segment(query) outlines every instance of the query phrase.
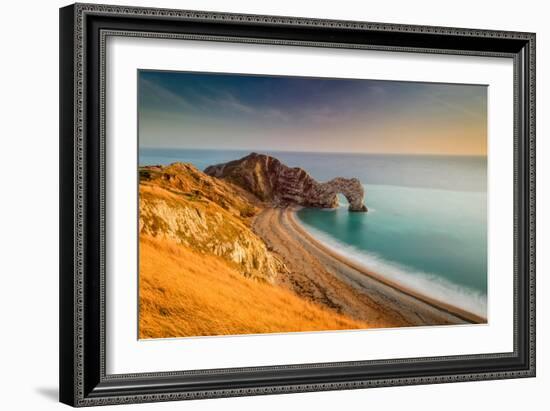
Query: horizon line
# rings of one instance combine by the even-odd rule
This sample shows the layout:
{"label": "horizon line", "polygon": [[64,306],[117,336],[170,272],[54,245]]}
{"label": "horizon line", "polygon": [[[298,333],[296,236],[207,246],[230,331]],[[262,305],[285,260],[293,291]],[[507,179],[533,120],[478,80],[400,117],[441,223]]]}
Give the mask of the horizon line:
{"label": "horizon line", "polygon": [[169,149],[184,150],[209,151],[220,151],[237,152],[248,151],[251,153],[255,152],[260,154],[269,152],[292,153],[330,154],[365,155],[392,155],[415,156],[454,157],[487,157],[487,153],[483,154],[461,154],[439,153],[417,153],[395,152],[365,152],[357,151],[353,152],[339,151],[318,151],[271,149],[234,148],[223,149],[217,148],[178,147],[142,146],[138,146],[139,150],[144,149],[171,150]]}

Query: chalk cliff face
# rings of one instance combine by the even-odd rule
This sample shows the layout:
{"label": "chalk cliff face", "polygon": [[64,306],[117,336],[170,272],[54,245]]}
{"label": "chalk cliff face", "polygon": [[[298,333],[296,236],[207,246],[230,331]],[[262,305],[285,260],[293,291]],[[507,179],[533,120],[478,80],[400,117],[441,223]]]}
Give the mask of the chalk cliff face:
{"label": "chalk cliff face", "polygon": [[212,254],[225,260],[245,276],[272,282],[278,274],[286,272],[284,264],[268,250],[265,244],[250,228],[250,220],[260,210],[255,204],[259,201],[245,190],[230,183],[208,176],[189,164],[175,163],[167,167],[153,166],[140,168],[139,219],[139,230],[141,234],[161,240],[168,240],[201,253]]}
{"label": "chalk cliff face", "polygon": [[338,206],[337,194],[341,193],[346,197],[349,203],[349,210],[366,212],[367,208],[364,204],[364,190],[359,180],[355,178],[350,179],[339,177],[323,183],[318,182],[302,169],[297,167],[291,168],[282,163],[276,158],[262,154],[253,153],[241,159],[222,164],[207,167],[204,172],[211,176],[223,179],[239,186],[252,193],[262,200],[283,206],[292,205],[298,205],[307,207],[334,208]]}

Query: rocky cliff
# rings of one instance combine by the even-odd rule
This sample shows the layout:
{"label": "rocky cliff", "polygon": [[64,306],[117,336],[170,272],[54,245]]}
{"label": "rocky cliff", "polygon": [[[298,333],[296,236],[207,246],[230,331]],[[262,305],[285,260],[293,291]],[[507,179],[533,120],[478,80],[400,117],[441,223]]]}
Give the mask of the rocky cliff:
{"label": "rocky cliff", "polygon": [[166,167],[154,166],[140,168],[139,226],[140,234],[157,238],[170,240],[198,252],[216,255],[227,261],[245,276],[273,281],[277,274],[286,271],[283,263],[267,249],[264,242],[250,230],[250,220],[259,210],[256,205],[258,200],[243,189],[228,182],[210,177],[189,164],[176,163]]}
{"label": "rocky cliff", "polygon": [[321,183],[312,178],[305,170],[297,167],[291,168],[282,163],[276,158],[262,154],[253,153],[238,160],[222,164],[210,166],[205,169],[206,174],[232,183],[239,186],[252,193],[262,200],[283,206],[292,205],[298,205],[307,207],[334,208],[338,206],[337,194],[341,193],[348,199],[350,211],[367,211],[364,201],[364,190],[359,180],[355,178],[350,179],[338,177],[326,182]]}

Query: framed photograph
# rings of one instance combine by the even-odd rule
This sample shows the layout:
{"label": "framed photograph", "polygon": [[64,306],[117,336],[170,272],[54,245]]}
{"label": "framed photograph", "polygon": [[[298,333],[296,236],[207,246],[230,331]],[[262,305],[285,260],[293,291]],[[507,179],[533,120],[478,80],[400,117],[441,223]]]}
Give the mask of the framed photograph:
{"label": "framed photograph", "polygon": [[81,4],[60,9],[60,234],[60,400],[68,405],[81,406],[528,377],[535,376],[535,35],[530,33]]}

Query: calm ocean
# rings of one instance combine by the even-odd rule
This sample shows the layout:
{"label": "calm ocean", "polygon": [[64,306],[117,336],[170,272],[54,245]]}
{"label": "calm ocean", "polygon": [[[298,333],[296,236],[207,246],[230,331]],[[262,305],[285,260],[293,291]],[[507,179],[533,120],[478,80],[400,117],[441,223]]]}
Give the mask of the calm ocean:
{"label": "calm ocean", "polygon": [[[369,213],[348,213],[345,197],[341,196],[341,206],[336,210],[302,209],[297,213],[299,221],[317,238],[334,249],[370,269],[408,286],[422,293],[486,317],[487,295],[487,198],[486,187],[487,165],[485,157],[469,157],[307,153],[285,152],[263,152],[279,159],[289,166],[299,166],[319,181],[326,181],[337,176],[360,179],[366,190],[365,201]],[[140,165],[167,164],[178,161],[192,163],[201,170],[210,165],[237,159],[247,155],[250,151],[230,151],[140,148]]]}

